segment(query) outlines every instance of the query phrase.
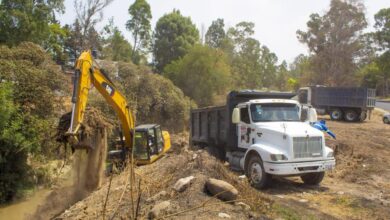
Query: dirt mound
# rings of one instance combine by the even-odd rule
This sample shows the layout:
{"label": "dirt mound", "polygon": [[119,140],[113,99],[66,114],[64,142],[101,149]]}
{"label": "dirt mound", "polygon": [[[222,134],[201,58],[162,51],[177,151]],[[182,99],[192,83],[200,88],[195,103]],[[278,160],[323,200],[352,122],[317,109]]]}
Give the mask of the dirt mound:
{"label": "dirt mound", "polygon": [[[106,183],[100,190],[96,191],[84,200],[77,203],[60,215],[60,218],[67,219],[97,218],[102,216],[103,212],[110,219],[115,219],[128,218],[133,215],[131,210],[139,204],[138,217],[142,219],[147,218],[151,209],[158,204],[164,201],[169,201],[170,205],[165,213],[158,217],[167,217],[175,219],[191,219],[195,216],[200,219],[219,219],[218,215],[222,212],[230,215],[232,219],[248,219],[252,217],[259,217],[265,214],[272,204],[271,200],[265,195],[251,187],[245,179],[239,178],[239,173],[232,173],[225,164],[211,156],[204,150],[189,149],[186,135],[172,135],[172,150],[164,157],[151,165],[139,167],[135,169],[135,181],[129,180],[129,171],[124,172],[118,176],[114,177],[111,185],[106,210],[103,205],[107,194],[109,183]],[[231,184],[237,188],[239,192],[238,201],[228,202],[224,202],[216,198],[211,196],[206,192],[204,187],[206,180],[210,177],[223,180]],[[178,180],[190,176],[194,176],[191,185],[183,192],[177,192],[172,188]],[[242,206],[237,202],[244,202],[250,206],[252,210],[244,210]],[[140,199],[138,203],[137,199],[140,194]],[[131,182],[136,185],[127,184]],[[133,197],[130,191],[133,190]]]}

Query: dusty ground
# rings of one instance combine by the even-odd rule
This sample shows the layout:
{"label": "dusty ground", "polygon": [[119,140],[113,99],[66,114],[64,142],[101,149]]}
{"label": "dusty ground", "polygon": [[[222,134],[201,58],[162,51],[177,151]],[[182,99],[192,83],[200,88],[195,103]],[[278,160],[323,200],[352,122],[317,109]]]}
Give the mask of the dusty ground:
{"label": "dusty ground", "polygon": [[[250,187],[245,179],[238,178],[243,174],[230,171],[225,165],[207,154],[205,150],[188,149],[187,140],[184,136],[173,136],[173,149],[163,158],[152,165],[144,166],[135,169],[135,178],[129,181],[130,174],[129,170],[113,177],[110,188],[108,200],[106,201],[108,187],[110,183],[109,178],[100,189],[94,192],[88,197],[72,206],[56,218],[61,219],[103,219],[103,212],[106,219],[127,219],[137,212],[137,198],[139,198],[138,218],[142,219],[146,218],[150,209],[156,204],[163,201],[170,201],[171,204],[166,212],[160,216],[170,219],[219,219],[218,214],[222,212],[230,215],[232,219],[273,219],[277,218],[288,219],[390,219],[390,126],[381,123],[380,113],[375,113],[372,119],[363,123],[350,123],[327,121],[329,127],[337,136],[337,140],[331,140],[327,138],[327,145],[336,150],[337,165],[335,170],[328,173],[321,186],[317,187],[311,187],[303,185],[299,178],[275,179],[272,186],[267,190],[259,191]],[[251,206],[250,212],[233,203],[225,203],[208,195],[204,189],[204,183],[208,177],[212,177],[225,180],[235,186],[240,192],[238,200]],[[196,178],[188,189],[181,193],[175,192],[172,187],[178,179],[192,175]],[[158,198],[150,199],[161,191],[166,191],[166,194]]]}

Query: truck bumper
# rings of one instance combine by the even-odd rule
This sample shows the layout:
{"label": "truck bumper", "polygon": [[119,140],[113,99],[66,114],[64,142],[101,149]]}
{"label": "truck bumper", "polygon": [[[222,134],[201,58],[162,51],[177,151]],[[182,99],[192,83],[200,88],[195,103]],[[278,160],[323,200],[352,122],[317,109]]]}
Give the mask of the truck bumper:
{"label": "truck bumper", "polygon": [[282,175],[280,176],[287,175],[297,175],[306,173],[321,172],[334,169],[335,165],[335,159],[331,159],[329,160],[313,161],[307,162],[285,163],[276,163],[264,162],[264,166],[265,172],[274,175]]}

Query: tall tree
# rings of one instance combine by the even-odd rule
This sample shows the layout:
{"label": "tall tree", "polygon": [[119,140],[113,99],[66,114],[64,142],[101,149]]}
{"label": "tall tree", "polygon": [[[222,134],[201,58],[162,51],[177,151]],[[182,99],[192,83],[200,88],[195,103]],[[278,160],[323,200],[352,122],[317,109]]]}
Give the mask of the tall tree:
{"label": "tall tree", "polygon": [[133,47],[132,54],[133,62],[136,61],[136,54],[143,54],[149,49],[151,41],[151,26],[150,21],[152,17],[150,6],[145,0],[136,0],[129,8],[130,19],[126,22],[126,27],[131,33],[133,37]]}
{"label": "tall tree", "polygon": [[42,1],[20,0],[4,0],[0,2],[0,43],[5,43],[11,46],[16,45],[24,41],[30,41],[42,45],[49,38],[50,32],[50,24],[55,23],[55,12],[60,13],[64,12],[63,0]]}
{"label": "tall tree", "polygon": [[183,57],[168,64],[164,70],[164,75],[168,78],[188,96],[196,101],[199,106],[213,105],[214,99],[216,95],[221,94],[225,95],[230,83],[230,66],[228,65],[226,57],[221,50],[211,48],[206,46],[196,45]]}
{"label": "tall tree", "polygon": [[250,22],[240,22],[234,27],[228,30],[226,39],[223,42],[222,47],[225,52],[230,55],[230,57],[232,68],[232,73],[234,77],[236,85],[235,86],[239,88],[260,89],[263,87],[270,87],[275,80],[277,56],[273,53],[265,46],[261,46],[260,42],[253,38],[254,32],[254,23]]}
{"label": "tall tree", "polygon": [[356,63],[361,57],[364,48],[362,42],[362,30],[367,26],[367,22],[365,16],[362,5],[356,1],[350,1],[332,0],[330,4],[330,8],[322,17],[318,14],[312,14],[307,24],[308,29],[307,32],[298,30],[297,34],[299,41],[307,45],[313,57],[312,58],[313,71],[320,76],[311,84],[342,85],[355,85],[355,73],[357,69]]}
{"label": "tall tree", "polygon": [[375,29],[377,30],[369,35],[373,37],[375,43],[378,47],[381,52],[377,56],[372,62],[363,67],[360,72],[362,77],[362,85],[369,85],[376,88],[379,95],[388,96],[390,93],[390,8],[381,9],[374,17],[375,19]]}
{"label": "tall tree", "polygon": [[226,34],[224,28],[224,20],[222,19],[218,19],[214,21],[213,21],[211,25],[208,29],[205,36],[205,43],[209,46],[213,48],[220,48],[226,36]]}
{"label": "tall tree", "polygon": [[88,0],[84,1],[78,0],[74,0],[74,5],[77,16],[77,19],[81,28],[81,37],[82,35],[81,43],[81,47],[84,49],[96,48],[98,46],[94,44],[94,39],[89,38],[94,34],[97,33],[95,29],[95,25],[102,20],[103,16],[103,9],[110,4],[114,0]]}
{"label": "tall tree", "polygon": [[77,18],[73,24],[74,25],[66,25],[65,27],[69,33],[69,37],[66,39],[65,44],[65,51],[72,60],[77,58],[77,56],[81,54],[83,47],[83,42],[82,44],[83,39],[82,32],[82,28]]}
{"label": "tall tree", "polygon": [[114,61],[121,61],[128,62],[132,60],[132,47],[129,42],[125,39],[118,27],[114,26],[113,21],[114,20],[110,19],[109,24],[104,27],[104,32],[108,35],[104,40],[104,44],[102,52],[104,59],[108,59]]}
{"label": "tall tree", "polygon": [[374,17],[375,19],[375,23],[374,27],[376,28],[375,37],[376,38],[378,43],[381,47],[383,50],[390,51],[390,8],[384,8],[379,11]]}
{"label": "tall tree", "polygon": [[158,20],[155,28],[154,37],[154,46],[153,50],[154,60],[155,66],[157,71],[161,73],[166,65],[179,58],[185,55],[193,45],[199,41],[199,32],[189,17],[185,17],[181,15],[180,11],[176,10],[170,13],[165,15]]}

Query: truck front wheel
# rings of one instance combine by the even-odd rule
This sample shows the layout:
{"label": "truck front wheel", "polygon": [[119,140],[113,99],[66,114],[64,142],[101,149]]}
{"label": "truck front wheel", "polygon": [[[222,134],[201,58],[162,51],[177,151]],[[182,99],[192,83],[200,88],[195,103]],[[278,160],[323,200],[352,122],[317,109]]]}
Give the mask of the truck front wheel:
{"label": "truck front wheel", "polygon": [[246,169],[246,173],[248,178],[251,185],[258,189],[262,189],[268,186],[271,180],[271,175],[265,172],[264,168],[263,163],[260,157],[256,155],[252,155],[249,159],[248,165],[247,165]]}
{"label": "truck front wheel", "polygon": [[309,185],[316,185],[321,184],[319,183],[323,180],[325,173],[326,172],[320,172],[316,173],[308,173],[301,176],[302,181],[306,184]]}
{"label": "truck front wheel", "polygon": [[342,119],[343,115],[343,112],[339,109],[332,109],[329,114],[331,119],[334,120],[338,121]]}

